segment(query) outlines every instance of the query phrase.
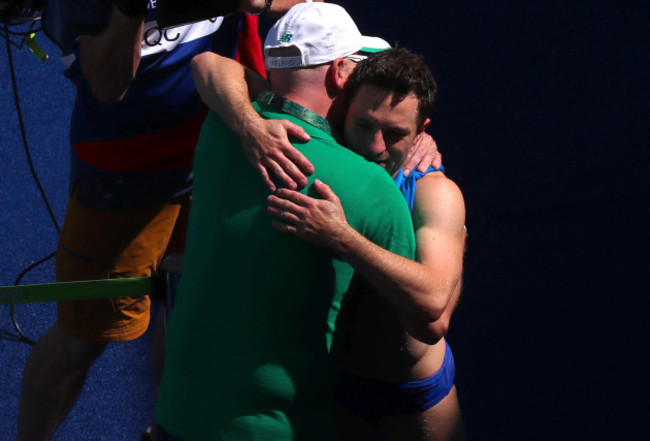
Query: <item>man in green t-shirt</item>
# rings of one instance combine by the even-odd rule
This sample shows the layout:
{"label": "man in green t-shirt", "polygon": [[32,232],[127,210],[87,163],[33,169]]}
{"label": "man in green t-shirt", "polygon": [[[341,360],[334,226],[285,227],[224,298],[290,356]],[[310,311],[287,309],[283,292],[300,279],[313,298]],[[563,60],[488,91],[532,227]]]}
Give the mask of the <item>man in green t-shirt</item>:
{"label": "man in green t-shirt", "polygon": [[[189,224],[182,279],[170,319],[166,343],[166,363],[155,416],[161,427],[158,439],[207,440],[334,440],[332,389],[337,364],[329,350],[340,305],[352,282],[353,268],[330,252],[274,230],[266,206],[268,190],[242,150],[239,138],[212,112],[204,122],[194,160],[194,198]],[[401,194],[384,170],[337,144],[327,118],[337,111],[337,100],[355,64],[354,55],[364,47],[364,39],[347,13],[339,5],[307,2],[296,6],[274,25],[266,39],[267,64],[274,93],[262,93],[255,105],[265,119],[287,119],[305,130],[311,141],[295,145],[316,169],[301,192],[315,196],[314,180],[324,181],[338,194],[350,226],[378,245],[412,260],[415,246],[410,214]]]}

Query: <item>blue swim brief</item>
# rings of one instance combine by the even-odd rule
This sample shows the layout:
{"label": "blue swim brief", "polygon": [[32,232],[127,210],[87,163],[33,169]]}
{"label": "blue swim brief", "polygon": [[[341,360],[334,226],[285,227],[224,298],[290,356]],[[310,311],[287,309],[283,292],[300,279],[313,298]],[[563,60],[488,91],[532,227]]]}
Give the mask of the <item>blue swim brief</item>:
{"label": "blue swim brief", "polygon": [[421,380],[404,383],[396,383],[384,381],[367,379],[342,372],[338,374],[335,390],[335,399],[356,415],[369,420],[391,415],[410,414],[419,413],[431,408],[448,395],[454,385],[455,367],[453,355],[449,346],[446,342],[445,356],[441,368],[431,377]]}

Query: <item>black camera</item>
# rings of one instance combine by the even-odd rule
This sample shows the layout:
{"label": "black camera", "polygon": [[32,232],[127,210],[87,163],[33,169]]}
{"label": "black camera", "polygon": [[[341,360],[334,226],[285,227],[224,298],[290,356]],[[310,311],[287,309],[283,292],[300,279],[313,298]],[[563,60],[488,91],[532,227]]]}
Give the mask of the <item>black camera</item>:
{"label": "black camera", "polygon": [[46,0],[0,0],[0,22],[10,24],[19,24],[31,21],[39,17]]}
{"label": "black camera", "polygon": [[159,26],[163,28],[167,28],[181,25],[204,20],[220,16],[224,16],[238,11],[241,4],[241,0],[157,0],[157,21]]}

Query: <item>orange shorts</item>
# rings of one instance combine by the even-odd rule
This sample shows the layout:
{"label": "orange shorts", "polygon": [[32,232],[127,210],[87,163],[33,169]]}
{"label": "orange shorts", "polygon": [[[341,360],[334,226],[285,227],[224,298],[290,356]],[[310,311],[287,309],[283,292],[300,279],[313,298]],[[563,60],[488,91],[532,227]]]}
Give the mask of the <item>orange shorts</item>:
{"label": "orange shorts", "polygon": [[[70,198],[56,256],[56,281],[72,281],[98,279],[149,276],[165,255],[183,252],[191,197],[190,193],[172,201],[149,206],[117,210],[94,209],[79,205],[74,195]],[[150,318],[150,300],[148,296],[135,298],[120,298],[58,302],[58,324],[71,335],[85,341],[94,342],[116,342],[133,340],[146,332]]]}

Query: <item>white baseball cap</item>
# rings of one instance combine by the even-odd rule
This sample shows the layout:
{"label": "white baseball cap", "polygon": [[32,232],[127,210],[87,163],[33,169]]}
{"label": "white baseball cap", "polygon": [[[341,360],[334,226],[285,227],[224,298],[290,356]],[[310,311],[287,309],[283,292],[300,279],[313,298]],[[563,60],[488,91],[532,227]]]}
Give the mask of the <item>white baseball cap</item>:
{"label": "white baseball cap", "polygon": [[[356,25],[344,8],[336,4],[320,2],[306,2],[297,4],[290,8],[284,16],[277,20],[268,33],[264,45],[265,64],[267,69],[290,68],[297,68],[324,64],[339,58],[348,58],[358,61],[367,57],[358,52],[373,53],[390,48],[387,42],[377,37],[368,37],[362,36]],[[299,51],[300,55],[290,56],[281,56],[269,55],[274,49],[294,47]]]}

